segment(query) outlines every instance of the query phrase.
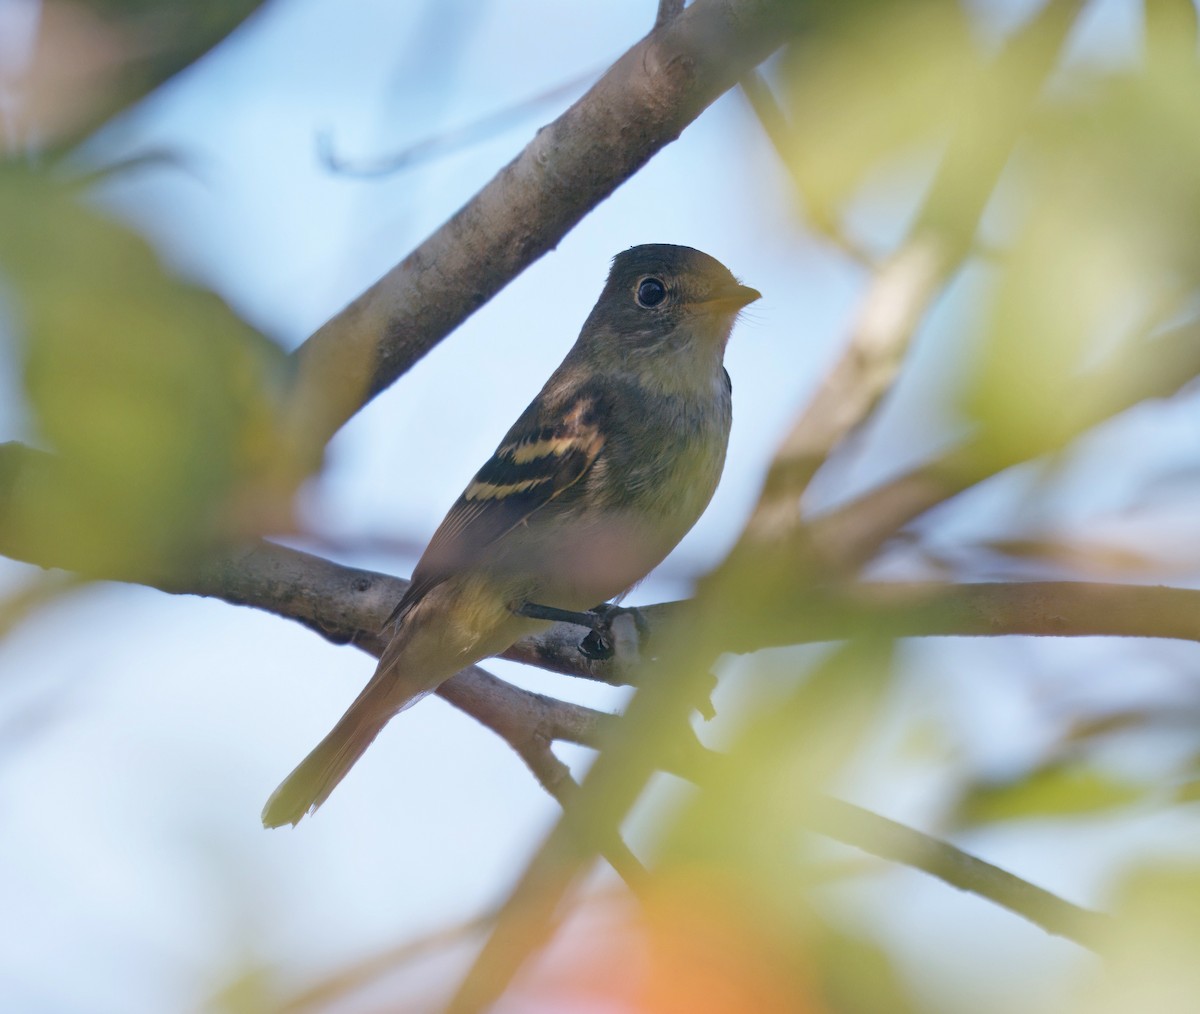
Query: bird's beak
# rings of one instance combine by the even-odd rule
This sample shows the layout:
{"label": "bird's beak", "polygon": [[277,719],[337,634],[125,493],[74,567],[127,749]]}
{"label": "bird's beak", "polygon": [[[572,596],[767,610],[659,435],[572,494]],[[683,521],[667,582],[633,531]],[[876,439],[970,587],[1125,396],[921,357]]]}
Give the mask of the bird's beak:
{"label": "bird's beak", "polygon": [[761,292],[751,287],[735,283],[715,291],[710,298],[694,304],[695,308],[713,312],[735,312],[761,298]]}

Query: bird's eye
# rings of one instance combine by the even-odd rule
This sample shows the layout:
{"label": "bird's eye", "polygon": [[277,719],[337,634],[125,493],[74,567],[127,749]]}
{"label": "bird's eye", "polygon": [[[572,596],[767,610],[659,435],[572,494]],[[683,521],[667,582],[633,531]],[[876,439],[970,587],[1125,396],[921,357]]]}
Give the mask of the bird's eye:
{"label": "bird's eye", "polygon": [[636,294],[637,301],[642,307],[649,308],[654,307],[661,303],[666,297],[666,289],[664,284],[659,278],[649,277],[644,279],[639,283]]}

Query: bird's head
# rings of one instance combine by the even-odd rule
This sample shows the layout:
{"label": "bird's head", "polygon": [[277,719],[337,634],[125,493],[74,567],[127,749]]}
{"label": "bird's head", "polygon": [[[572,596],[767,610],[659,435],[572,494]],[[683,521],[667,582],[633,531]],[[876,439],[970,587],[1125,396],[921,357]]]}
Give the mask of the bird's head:
{"label": "bird's head", "polygon": [[619,370],[650,371],[665,382],[673,374],[711,373],[719,369],[727,340],[737,316],[745,306],[761,297],[758,291],[742,284],[716,259],[691,247],[663,244],[647,244],[630,248],[614,257],[605,287],[585,324],[576,347],[592,364]]}

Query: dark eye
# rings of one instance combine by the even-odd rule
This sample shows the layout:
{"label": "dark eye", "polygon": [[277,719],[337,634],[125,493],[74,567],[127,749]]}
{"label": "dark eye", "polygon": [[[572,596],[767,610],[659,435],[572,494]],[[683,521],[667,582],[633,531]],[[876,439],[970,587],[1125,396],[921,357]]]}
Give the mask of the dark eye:
{"label": "dark eye", "polygon": [[666,288],[662,281],[654,277],[649,277],[644,279],[639,283],[636,295],[637,301],[642,307],[650,308],[659,305],[666,297]]}

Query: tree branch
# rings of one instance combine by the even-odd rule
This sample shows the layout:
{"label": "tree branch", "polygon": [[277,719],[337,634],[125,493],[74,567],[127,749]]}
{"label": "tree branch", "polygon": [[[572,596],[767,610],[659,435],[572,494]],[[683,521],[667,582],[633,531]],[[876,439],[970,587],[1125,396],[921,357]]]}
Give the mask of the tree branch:
{"label": "tree branch", "polygon": [[[957,888],[990,900],[1046,930],[1094,950],[1099,947],[1109,916],[1078,906],[944,841],[834,797],[822,795],[806,799],[800,809],[801,819],[815,832],[895,863],[918,869]],[[578,787],[548,747],[554,739],[597,748],[612,727],[613,716],[572,705],[571,727],[553,728],[553,721],[534,730],[518,728],[515,723],[500,725],[485,721],[525,759],[543,787],[565,808]],[[683,748],[657,757],[657,766],[702,786],[718,775],[731,759],[689,738]],[[606,844],[604,856],[635,891],[643,885],[646,871],[617,836]],[[461,707],[453,693],[446,698]],[[1200,618],[1192,624],[1200,629]]]}
{"label": "tree branch", "polygon": [[1146,336],[1126,354],[1083,376],[1074,388],[1063,393],[1061,419],[1055,430],[1041,434],[1042,444],[1029,448],[1001,442],[1001,451],[985,435],[974,438],[932,461],[808,522],[798,537],[828,568],[843,573],[853,573],[875,556],[881,547],[905,525],[935,507],[996,474],[1067,445],[1074,438],[1106,420],[1144,402],[1176,396],[1200,375],[1200,322],[1192,321],[1153,336]]}
{"label": "tree branch", "polygon": [[572,227],[696,118],[707,106],[796,31],[796,7],[785,0],[699,0],[655,30],[621,57],[580,100],[544,129],[470,201],[374,285],[311,336],[295,354],[297,374],[286,417],[295,461],[311,460],[340,426],[523,270],[555,246]]}
{"label": "tree branch", "polygon": [[684,10],[684,0],[659,0],[656,16],[655,27],[659,27],[667,23],[677,17]]}
{"label": "tree branch", "polygon": [[[856,582],[811,586],[799,582],[777,595],[748,627],[723,625],[716,650],[743,653],[767,647],[846,639],[867,629],[892,637],[1040,635],[1063,637],[1086,636],[1145,637],[1200,641],[1200,590],[1098,582],[1036,582],[947,584],[936,582]],[[94,577],[139,581],[173,594],[194,594],[261,609],[305,625],[333,643],[354,644],[376,654],[383,647],[379,629],[409,583],[403,579],[340,564],[279,544],[261,542],[213,554],[188,572],[154,578],[113,574]],[[555,624],[542,634],[517,641],[503,657],[572,676],[623,686],[632,677],[617,660],[593,661],[577,650],[585,630],[570,624]],[[71,569],[73,563],[41,548],[13,543],[6,521],[8,512],[36,510],[36,503],[17,504],[24,496],[23,469],[53,465],[53,457],[15,443],[0,444],[0,553],[40,565]],[[684,600],[641,607],[650,647],[661,644],[672,627],[693,625],[695,604]],[[464,696],[479,715],[511,706],[509,685],[480,671],[462,682]],[[523,691],[521,708],[537,720],[561,723],[565,717],[555,712],[564,702]],[[461,684],[453,680],[445,686],[450,694]]]}
{"label": "tree branch", "polygon": [[847,802],[830,796],[810,801],[804,813],[814,831],[889,861],[920,870],[956,888],[978,895],[1026,919],[1051,934],[1065,938],[1094,951],[1100,947],[1111,917],[1104,913],[1078,906],[1011,873],[938,839]]}
{"label": "tree branch", "polygon": [[[598,746],[603,730],[614,722],[615,716],[520,689],[474,666],[460,673],[437,691],[444,699],[494,732],[520,756],[543,789],[565,809],[578,787],[567,766],[552,752],[553,741],[565,741],[593,747]],[[646,869],[617,832],[613,830],[601,844],[601,853],[630,889],[638,894],[643,890],[647,876]]]}

